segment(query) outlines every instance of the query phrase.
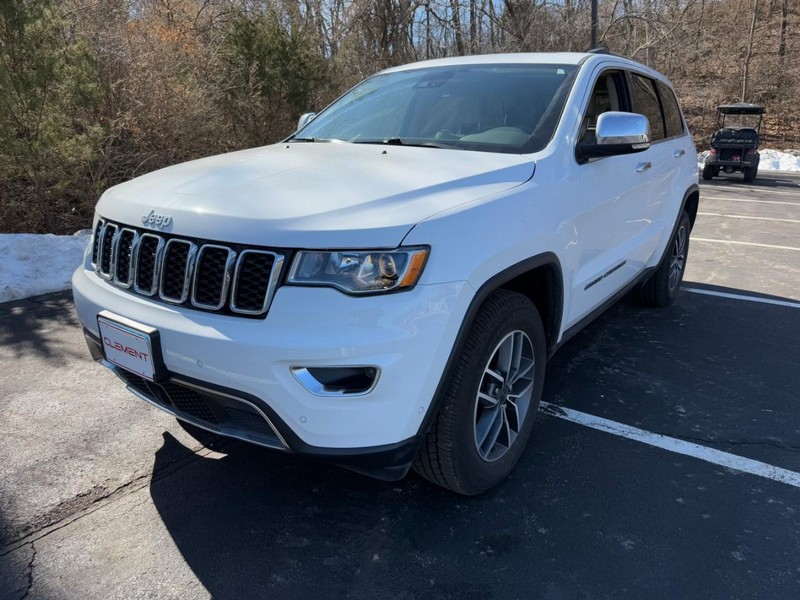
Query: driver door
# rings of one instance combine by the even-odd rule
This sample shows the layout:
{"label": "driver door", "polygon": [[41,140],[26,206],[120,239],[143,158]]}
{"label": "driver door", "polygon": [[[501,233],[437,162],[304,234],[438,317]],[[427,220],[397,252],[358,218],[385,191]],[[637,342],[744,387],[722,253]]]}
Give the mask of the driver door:
{"label": "driver door", "polygon": [[[652,251],[647,230],[651,220],[651,203],[652,180],[650,171],[646,166],[651,160],[651,149],[640,153],[596,158],[583,164],[573,163],[574,179],[580,182],[581,195],[572,200],[577,205],[573,207],[575,244],[570,250],[573,255],[572,263],[570,304],[567,308],[567,328],[575,325],[609,300],[639,274]],[[632,112],[626,74],[619,69],[599,73],[587,102],[576,143],[592,140],[598,115],[608,111]]]}

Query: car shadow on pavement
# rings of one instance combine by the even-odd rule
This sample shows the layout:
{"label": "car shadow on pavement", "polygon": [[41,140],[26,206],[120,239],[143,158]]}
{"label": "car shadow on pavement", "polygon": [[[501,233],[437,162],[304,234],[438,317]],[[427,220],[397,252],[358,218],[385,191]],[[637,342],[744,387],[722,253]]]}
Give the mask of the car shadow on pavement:
{"label": "car shadow on pavement", "polygon": [[[223,457],[198,457],[168,477],[153,479],[150,490],[156,510],[189,567],[214,599],[246,598],[485,599],[503,597],[695,597],[724,598],[754,590],[768,582],[769,597],[780,597],[796,586],[795,575],[786,570],[785,553],[800,552],[800,518],[787,507],[797,491],[783,484],[744,477],[701,462],[542,415],[518,467],[506,482],[478,498],[461,497],[432,486],[413,475],[392,484],[373,480],[340,469],[232,441]],[[774,342],[800,332],[800,310],[685,293],[674,307],[647,312],[624,299],[558,352],[549,365],[544,400],[664,433],[775,462],[797,460],[797,452],[782,454],[798,435],[791,423],[800,422],[800,406],[786,406],[786,395],[800,387],[800,373],[785,370],[799,362],[800,347],[788,351]],[[191,453],[168,433],[155,457],[155,469],[182,452]],[[738,561],[742,551],[757,558],[745,570]],[[774,441],[761,450],[758,440]]]}
{"label": "car shadow on pavement", "polygon": [[[490,584],[465,573],[462,579],[407,581],[406,570],[454,561],[465,549],[452,541],[453,527],[463,528],[470,501],[429,485],[412,476],[402,481],[388,483],[366,478],[332,465],[312,462],[232,441],[224,458],[200,458],[172,477],[153,482],[150,491],[155,506],[182,555],[214,599],[267,598],[419,598],[432,589],[439,598],[481,599],[492,597]],[[173,456],[181,443],[165,432],[163,447],[155,454],[157,468],[163,456]],[[515,541],[499,537],[494,543],[497,553],[510,552]],[[442,536],[431,546],[428,537],[434,530]],[[479,554],[477,545],[468,553]]]}
{"label": "car shadow on pavement", "polygon": [[[45,358],[57,364],[64,364],[63,355],[74,351],[70,348],[65,348],[59,341],[49,334],[54,330],[63,326],[78,327],[79,323],[72,300],[71,292],[61,292],[0,304],[0,346],[13,351],[16,358],[32,354]],[[79,356],[86,356],[83,352]]]}

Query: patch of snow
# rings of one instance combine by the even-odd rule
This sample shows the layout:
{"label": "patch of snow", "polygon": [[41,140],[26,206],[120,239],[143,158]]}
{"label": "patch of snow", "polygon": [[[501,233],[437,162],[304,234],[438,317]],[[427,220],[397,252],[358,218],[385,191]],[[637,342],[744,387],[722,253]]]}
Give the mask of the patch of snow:
{"label": "patch of snow", "polygon": [[0,234],[0,303],[37,295],[70,289],[72,272],[81,264],[92,231],[82,230],[73,235],[33,234]]}
{"label": "patch of snow", "polygon": [[706,158],[710,153],[708,150],[706,150],[697,154],[697,162],[698,170],[702,170],[703,169]]}
{"label": "patch of snow", "polygon": [[800,152],[793,150],[785,152],[767,149],[759,151],[760,157],[759,170],[773,170],[789,172],[800,172]]}
{"label": "patch of snow", "polygon": [[[767,171],[800,172],[800,151],[796,150],[783,151],[768,149],[759,150],[760,157],[759,168],[759,172]],[[709,153],[708,149],[697,154],[698,169],[702,169],[706,158]]]}

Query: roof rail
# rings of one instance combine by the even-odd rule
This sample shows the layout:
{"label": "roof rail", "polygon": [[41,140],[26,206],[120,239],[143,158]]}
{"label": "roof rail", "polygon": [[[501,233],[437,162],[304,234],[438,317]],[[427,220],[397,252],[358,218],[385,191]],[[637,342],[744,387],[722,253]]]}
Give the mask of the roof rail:
{"label": "roof rail", "polygon": [[[600,47],[588,50],[586,53],[590,55],[605,55],[612,56],[620,58],[628,58],[624,56],[613,52],[612,52],[606,48]],[[589,56],[584,56],[579,63],[581,65],[591,58]]]}
{"label": "roof rail", "polygon": [[621,58],[629,58],[619,53],[610,51],[609,49],[602,47],[597,47],[599,48],[594,48],[587,51],[588,54],[592,54],[605,55],[613,56]]}

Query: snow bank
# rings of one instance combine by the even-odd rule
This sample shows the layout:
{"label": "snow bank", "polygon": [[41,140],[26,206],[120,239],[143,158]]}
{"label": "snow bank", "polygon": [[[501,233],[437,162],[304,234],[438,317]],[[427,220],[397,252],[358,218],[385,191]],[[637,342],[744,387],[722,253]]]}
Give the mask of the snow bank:
{"label": "snow bank", "polygon": [[[800,172],[800,151],[796,150],[782,151],[767,149],[759,150],[760,157],[759,168],[759,172],[766,171]],[[705,159],[709,152],[709,150],[698,153],[697,160],[699,169],[703,168]]]}
{"label": "snow bank", "polygon": [[759,170],[773,170],[791,172],[800,172],[800,151],[791,150],[787,152],[783,152],[775,150],[759,150],[760,157]]}
{"label": "snow bank", "polygon": [[91,234],[87,229],[70,236],[27,234],[0,234],[0,303],[8,301],[71,288],[71,274],[81,262]]}

